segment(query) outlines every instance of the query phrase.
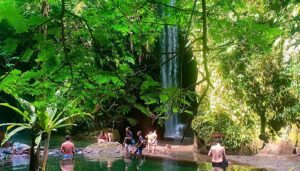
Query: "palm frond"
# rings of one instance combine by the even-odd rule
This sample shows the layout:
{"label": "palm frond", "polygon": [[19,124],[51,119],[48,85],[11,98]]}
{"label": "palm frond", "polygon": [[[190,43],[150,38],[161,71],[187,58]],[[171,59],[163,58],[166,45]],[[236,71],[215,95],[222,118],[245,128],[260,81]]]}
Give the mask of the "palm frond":
{"label": "palm frond", "polygon": [[22,116],[28,121],[30,121],[30,118],[27,113],[23,112],[19,109],[15,107],[10,105],[11,104],[5,103],[0,103],[1,106],[4,106],[9,108],[13,110]]}
{"label": "palm frond", "polygon": [[27,126],[23,125],[25,126],[20,126],[16,128],[7,134],[5,134],[5,137],[1,144],[2,145],[9,140],[12,136],[21,131],[25,129],[29,129],[31,127]]}
{"label": "palm frond", "polygon": [[29,102],[21,98],[17,97],[15,97],[18,102],[20,103],[23,108],[31,114],[34,114],[35,112],[35,106]]}

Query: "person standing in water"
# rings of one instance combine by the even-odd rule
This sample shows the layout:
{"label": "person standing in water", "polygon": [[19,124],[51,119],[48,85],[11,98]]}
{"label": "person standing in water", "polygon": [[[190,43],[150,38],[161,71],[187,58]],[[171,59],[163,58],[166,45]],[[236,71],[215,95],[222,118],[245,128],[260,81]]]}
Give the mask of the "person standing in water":
{"label": "person standing in water", "polygon": [[212,157],[212,163],[213,171],[225,171],[227,166],[225,165],[224,161],[226,160],[226,156],[225,149],[224,147],[220,145],[220,139],[215,139],[214,142],[215,146],[214,144],[209,151],[208,156]]}
{"label": "person standing in water", "polygon": [[67,140],[61,145],[60,151],[63,153],[63,159],[73,159],[75,154],[75,148],[74,144],[70,141],[70,137],[68,134],[65,139]]}

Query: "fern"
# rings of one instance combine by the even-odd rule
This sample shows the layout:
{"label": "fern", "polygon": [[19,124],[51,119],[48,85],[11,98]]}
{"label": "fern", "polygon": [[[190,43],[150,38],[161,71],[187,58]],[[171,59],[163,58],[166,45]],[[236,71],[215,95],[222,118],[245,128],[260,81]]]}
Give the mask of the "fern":
{"label": "fern", "polygon": [[15,39],[9,38],[7,38],[4,43],[5,43],[5,44],[2,49],[6,54],[12,54],[17,48],[19,41]]}
{"label": "fern", "polygon": [[22,17],[21,11],[17,8],[14,6],[16,5],[14,1],[8,0],[2,0],[4,1],[0,2],[0,21],[4,19],[5,20],[7,21],[9,25],[15,29],[16,33],[22,33],[27,31],[29,27],[29,23],[25,17],[23,15]]}

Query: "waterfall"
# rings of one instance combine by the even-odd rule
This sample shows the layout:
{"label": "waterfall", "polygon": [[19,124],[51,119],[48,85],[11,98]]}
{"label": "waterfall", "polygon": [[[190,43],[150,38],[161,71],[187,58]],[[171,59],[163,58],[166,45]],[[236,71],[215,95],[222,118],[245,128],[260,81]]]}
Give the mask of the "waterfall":
{"label": "waterfall", "polygon": [[[167,25],[166,25],[162,32],[160,43],[161,48],[161,52],[160,63],[162,64],[161,69],[161,75],[162,87],[165,88],[178,88],[179,86],[179,71],[178,73],[179,67],[179,58],[175,52],[177,52],[178,48],[178,30],[177,26]],[[177,128],[179,123],[178,120],[178,115],[177,113],[173,113],[170,104],[167,104],[167,110],[166,115],[168,115],[168,119],[165,122],[165,130],[164,137],[170,137],[172,138],[179,137]],[[170,0],[170,5],[173,6],[175,5],[175,0]]]}

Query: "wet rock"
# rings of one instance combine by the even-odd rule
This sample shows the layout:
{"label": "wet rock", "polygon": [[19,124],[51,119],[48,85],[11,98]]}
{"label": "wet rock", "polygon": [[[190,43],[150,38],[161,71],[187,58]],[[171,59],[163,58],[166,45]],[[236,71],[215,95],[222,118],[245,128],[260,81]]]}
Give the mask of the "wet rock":
{"label": "wet rock", "polygon": [[55,156],[57,156],[62,155],[62,154],[59,149],[51,149],[48,151],[48,155]]}
{"label": "wet rock", "polygon": [[12,154],[13,148],[11,147],[3,147],[1,148],[0,149],[0,153],[5,154]]}
{"label": "wet rock", "polygon": [[83,155],[87,158],[92,160],[96,160],[106,158],[119,158],[124,156],[126,152],[121,144],[117,142],[105,142],[103,143],[97,143],[90,145],[84,149],[82,151]]}
{"label": "wet rock", "polygon": [[[59,150],[61,149],[49,149],[48,154],[48,155],[55,156],[59,156],[64,154]],[[82,150],[84,149],[81,148],[76,148],[75,150],[75,154],[82,154]],[[43,151],[42,150],[40,151],[41,155],[43,155]]]}
{"label": "wet rock", "polygon": [[30,150],[30,146],[28,145],[17,142],[16,142],[14,143],[13,144],[12,153],[16,155],[29,154]]}
{"label": "wet rock", "polygon": [[82,154],[83,152],[83,148],[76,148],[75,151],[76,154]]}
{"label": "wet rock", "polygon": [[4,161],[8,159],[7,158],[9,157],[7,154],[0,152],[0,161]]}
{"label": "wet rock", "polygon": [[0,153],[7,154],[12,154],[16,155],[29,154],[30,148],[30,146],[28,145],[17,142],[16,142],[12,144],[14,145],[13,146],[0,148]]}

